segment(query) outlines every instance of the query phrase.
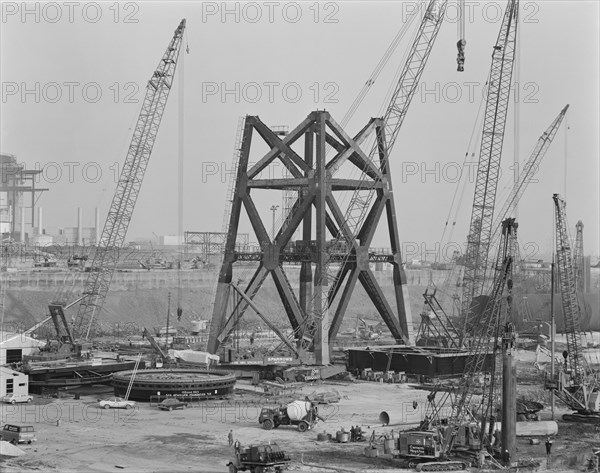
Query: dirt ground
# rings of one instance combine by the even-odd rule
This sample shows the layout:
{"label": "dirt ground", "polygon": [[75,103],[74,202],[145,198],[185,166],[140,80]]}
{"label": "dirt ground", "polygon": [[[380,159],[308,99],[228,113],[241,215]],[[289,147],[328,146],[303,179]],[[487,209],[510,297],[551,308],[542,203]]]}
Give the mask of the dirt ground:
{"label": "dirt ground", "polygon": [[[147,403],[139,403],[135,410],[101,410],[96,401],[111,394],[110,387],[84,394],[77,400],[70,394],[58,399],[47,399],[37,396],[31,405],[1,405],[1,423],[33,424],[37,432],[37,443],[21,446],[27,455],[14,458],[2,458],[0,465],[3,473],[42,471],[73,472],[225,472],[233,451],[228,447],[227,435],[231,428],[242,445],[275,442],[287,452],[293,461],[289,470],[312,472],[326,471],[377,472],[407,471],[398,468],[398,461],[385,454],[380,440],[380,458],[367,458],[364,454],[365,443],[341,444],[317,440],[317,433],[327,432],[334,435],[342,426],[348,430],[354,425],[361,425],[368,437],[374,429],[377,437],[407,428],[419,422],[424,414],[427,391],[415,389],[408,384],[383,384],[359,381],[306,384],[299,389],[288,399],[299,398],[314,392],[337,390],[343,398],[339,403],[320,407],[320,413],[327,419],[308,432],[301,433],[291,427],[281,427],[275,430],[263,431],[257,421],[261,406],[286,402],[285,398],[270,398],[251,391],[252,387],[240,382],[233,398],[228,401],[205,401],[181,410],[165,412]],[[593,426],[559,422],[559,435],[555,439],[549,472],[584,471],[585,460],[590,456],[593,446],[600,447],[600,436]],[[532,354],[523,351],[520,363],[524,379],[518,390],[518,394],[547,402],[548,396],[535,381],[536,375],[530,371]],[[540,470],[547,470],[544,444],[530,446],[529,439],[518,439],[518,459],[539,459],[542,463]],[[383,410],[390,415],[390,426],[383,427],[378,419]],[[550,409],[541,412],[544,419],[550,419]],[[558,419],[567,410],[559,407],[556,412]],[[412,408],[414,399],[419,403],[417,409]]]}

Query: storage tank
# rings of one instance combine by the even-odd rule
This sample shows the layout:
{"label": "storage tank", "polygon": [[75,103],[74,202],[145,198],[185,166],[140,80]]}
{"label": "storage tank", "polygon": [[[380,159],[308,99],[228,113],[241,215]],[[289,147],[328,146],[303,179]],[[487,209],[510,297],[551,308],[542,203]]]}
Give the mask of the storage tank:
{"label": "storage tank", "polygon": [[311,407],[311,403],[307,401],[296,400],[288,404],[286,409],[288,415],[291,420],[300,420],[304,418],[309,412]]}

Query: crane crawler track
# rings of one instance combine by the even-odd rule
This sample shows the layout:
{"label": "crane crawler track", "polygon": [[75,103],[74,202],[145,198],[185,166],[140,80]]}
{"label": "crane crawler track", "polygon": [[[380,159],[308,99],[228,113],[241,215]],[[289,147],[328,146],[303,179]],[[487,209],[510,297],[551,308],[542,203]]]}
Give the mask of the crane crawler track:
{"label": "crane crawler track", "polygon": [[433,471],[460,471],[467,470],[470,466],[470,462],[460,461],[443,461],[439,462],[433,462],[419,463],[414,466],[416,470],[420,472],[422,471],[426,472]]}
{"label": "crane crawler track", "polygon": [[567,422],[573,422],[591,424],[596,424],[600,425],[600,413],[592,413],[586,414],[574,413],[569,414],[564,414],[562,417],[563,420]]}

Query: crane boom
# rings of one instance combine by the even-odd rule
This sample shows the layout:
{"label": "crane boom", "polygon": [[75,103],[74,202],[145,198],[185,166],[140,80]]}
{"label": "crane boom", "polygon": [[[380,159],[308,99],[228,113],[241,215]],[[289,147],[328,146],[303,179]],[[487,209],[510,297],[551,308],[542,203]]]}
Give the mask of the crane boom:
{"label": "crane boom", "polygon": [[584,226],[581,220],[576,223],[576,231],[575,246],[573,254],[573,261],[576,291],[581,294],[585,292],[585,276],[584,263],[583,240],[583,230]]}
{"label": "crane boom", "polygon": [[73,328],[73,339],[78,340],[88,339],[94,317],[103,306],[119,256],[119,252],[123,245],[138,195],[154,144],[161,120],[172,85],[185,27],[186,20],[182,19],[158,65],[147,84],[146,93],[142,107],[117,185],[104,227],[93,260],[92,267],[84,284],[83,298],[80,304]]}
{"label": "crane boom", "polygon": [[502,221],[513,213],[516,206],[522,196],[550,146],[554,138],[557,133],[569,107],[568,103],[550,125],[539,138],[537,143],[528,160],[525,164],[519,176],[517,184],[513,187],[509,195],[495,218],[492,227],[494,229],[493,236],[493,244],[500,234],[500,229]]}
{"label": "crane boom", "polygon": [[568,355],[567,359],[569,368],[576,379],[580,378],[585,374],[580,335],[580,309],[576,292],[575,278],[572,261],[571,245],[569,240],[567,219],[565,210],[566,204],[558,194],[554,194],[556,235],[556,249],[559,285],[561,294],[563,312],[564,316]]}
{"label": "crane boom", "polygon": [[564,415],[562,419],[579,421],[600,423],[600,379],[597,374],[588,370],[583,356],[580,335],[580,308],[577,298],[577,292],[566,213],[566,203],[557,193],[553,197],[555,210],[556,242],[557,272],[561,296],[567,346],[565,368],[553,379],[545,385],[550,389],[567,405],[578,413]]}
{"label": "crane boom", "polygon": [[[387,145],[388,157],[393,148],[413,97],[417,90],[420,79],[440,29],[446,10],[447,0],[431,0],[428,5],[416,36],[408,55],[406,61],[388,105],[384,117],[384,128]],[[345,220],[355,237],[358,234],[361,224],[365,217],[374,192],[369,186],[370,180],[362,179],[363,186],[355,189],[345,214]],[[374,161],[378,148],[374,144],[369,155],[369,160]],[[370,190],[368,198],[361,196],[360,191]]]}
{"label": "crane boom", "polygon": [[[388,156],[396,141],[397,137],[409,108],[411,102],[419,86],[419,81],[433,47],[443,21],[448,0],[432,0],[428,5],[416,36],[409,53],[407,59],[389,103],[384,118],[385,135],[387,143]],[[376,149],[375,146],[372,151],[373,157]]]}
{"label": "crane boom", "polygon": [[[516,229],[515,219],[508,219],[503,222],[502,240],[497,259],[500,264],[496,268],[496,273],[492,290],[485,304],[484,309],[476,320],[478,331],[470,349],[463,376],[456,390],[449,423],[456,428],[466,422],[475,388],[474,384],[476,377],[487,371],[493,370],[495,359],[490,360],[490,355],[495,354],[499,325],[502,321],[501,312],[503,305],[503,292],[506,286],[510,292],[512,288],[512,281],[511,277],[513,259],[511,253],[511,247],[512,236]],[[481,420],[487,420],[489,412],[483,412],[490,409],[491,403],[487,402],[493,395],[493,378],[488,391],[484,389],[483,398],[480,404],[482,412],[478,413]],[[451,450],[454,439],[448,435],[445,439],[445,451]],[[481,428],[480,436],[485,434],[485,428]],[[487,365],[491,361],[492,366]]]}
{"label": "crane boom", "polygon": [[[385,137],[387,144],[388,157],[394,145],[411,102],[418,88],[418,84],[427,62],[443,21],[448,0],[431,0],[426,9],[418,30],[383,117]],[[351,233],[354,241],[360,237],[361,226],[367,215],[370,204],[376,191],[372,182],[364,176],[361,183],[353,192],[343,219]],[[333,277],[328,296],[328,305],[331,305],[348,271],[348,260],[352,251],[353,241],[347,241],[348,248],[345,259],[341,263],[337,272]],[[346,237],[340,226],[339,232],[336,236],[335,246],[342,246]],[[370,162],[375,163],[378,152],[378,146],[376,142],[368,156]],[[315,323],[310,322],[306,324],[309,333],[304,333],[309,339],[313,339]],[[377,163],[376,166],[387,166],[387,163]],[[324,271],[323,276],[327,277],[328,271]],[[398,314],[401,319],[404,314]]]}
{"label": "crane boom", "polygon": [[[447,0],[430,0],[391,97],[383,119],[383,125],[388,157],[395,142],[411,101],[417,90],[419,81],[436,39],[444,17]],[[307,314],[305,319],[294,335],[303,340],[308,347],[315,338],[318,325],[317,320],[324,317],[324,313],[330,308],[346,276],[349,272],[350,260],[357,239],[361,240],[361,226],[367,215],[373,196],[376,191],[374,183],[364,174],[358,186],[354,189],[347,208],[341,220],[345,223],[339,226],[332,247],[339,248],[346,246],[336,274],[329,275],[329,260],[325,261],[324,270],[316,277],[320,280],[331,278],[333,282],[327,294],[327,301],[321,308]],[[379,163],[379,143],[375,142],[368,155],[368,162],[380,169],[387,168],[387,159]],[[390,327],[395,338],[409,340],[409,333],[401,334],[394,327]],[[336,174],[342,161],[327,168],[330,175]],[[397,315],[401,319],[405,319],[407,309],[399,308],[406,313]],[[398,281],[407,279],[403,274],[398,276]],[[332,330],[338,330],[333,324],[329,332],[331,337]],[[399,253],[399,248],[392,248],[392,251]],[[391,181],[387,185],[391,194]],[[322,295],[315,293],[315,300]],[[364,167],[363,174],[370,172]],[[403,273],[403,268],[396,271]],[[408,301],[404,301],[405,307]],[[344,227],[349,231],[345,232]]]}
{"label": "crane boom", "polygon": [[468,320],[473,317],[474,309],[471,305],[474,297],[481,295],[483,291],[491,237],[494,209],[502,152],[504,134],[509,101],[517,35],[518,11],[518,0],[509,0],[496,43],[493,49],[491,69],[487,84],[488,88],[475,189],[469,233],[467,239],[461,308],[465,330],[472,326]]}

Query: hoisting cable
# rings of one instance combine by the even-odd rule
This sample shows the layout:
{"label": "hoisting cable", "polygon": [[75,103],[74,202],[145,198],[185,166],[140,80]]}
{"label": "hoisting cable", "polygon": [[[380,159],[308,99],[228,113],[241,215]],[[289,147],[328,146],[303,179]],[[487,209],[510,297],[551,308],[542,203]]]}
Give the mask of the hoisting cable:
{"label": "hoisting cable", "polygon": [[[467,184],[469,180],[469,172],[465,173],[465,169],[464,165],[469,161],[469,157],[473,158],[475,155],[475,150],[480,140],[475,141],[476,137],[476,133],[480,128],[483,106],[485,102],[485,98],[482,96],[476,118],[473,126],[466,153],[461,176],[455,190],[445,223],[444,229],[440,240],[443,244],[450,220],[451,215],[454,210],[454,214],[448,238],[450,239],[455,228],[459,210],[460,210]],[[457,206],[455,206],[456,199],[460,190],[460,194]]]}
{"label": "hoisting cable", "polygon": [[365,97],[375,82],[402,40],[414,20],[417,16],[419,9],[415,9],[411,13],[407,20],[392,41],[376,66],[361,90],[342,119],[340,123],[344,128],[362,103]]}
{"label": "hoisting cable", "polygon": [[464,0],[458,0],[457,3],[458,12],[457,31],[458,38],[457,45],[457,72],[463,72],[464,70],[466,41],[465,36],[465,19],[464,10],[465,4]]}
{"label": "hoisting cable", "polygon": [[[179,322],[183,314],[182,301],[182,265],[184,254],[184,244],[183,240],[184,236],[183,227],[184,185],[184,106],[185,102],[184,98],[185,54],[182,54],[180,62],[178,100],[178,238],[179,258],[177,270],[177,277],[178,281],[177,288],[177,321]],[[189,54],[189,47],[187,44],[187,29],[185,33],[186,39],[186,53]]]}

